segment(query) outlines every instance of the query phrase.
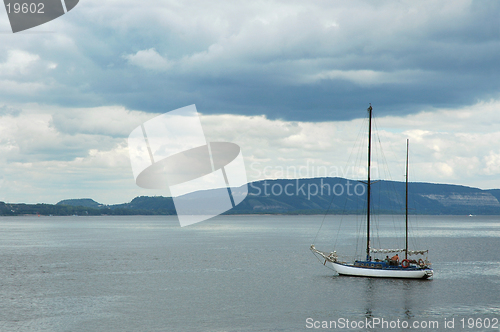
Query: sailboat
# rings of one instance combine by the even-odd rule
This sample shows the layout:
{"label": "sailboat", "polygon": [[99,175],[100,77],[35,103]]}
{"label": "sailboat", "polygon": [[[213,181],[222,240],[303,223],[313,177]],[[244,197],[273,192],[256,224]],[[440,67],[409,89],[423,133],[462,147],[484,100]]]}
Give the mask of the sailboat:
{"label": "sailboat", "polygon": [[[366,277],[394,278],[427,279],[433,277],[433,272],[431,264],[427,258],[428,250],[409,250],[408,245],[408,158],[409,139],[407,141],[406,164],[406,224],[406,235],[405,248],[401,249],[377,249],[371,247],[370,222],[370,208],[371,188],[372,182],[370,176],[371,161],[372,117],[372,105],[367,109],[369,116],[368,147],[368,178],[365,183],[367,186],[367,210],[366,249],[366,258],[361,260],[355,260],[351,262],[342,261],[337,254],[336,251],[328,253],[317,250],[314,244],[309,248],[312,252],[324,258],[324,264],[331,263],[335,271],[340,275]],[[372,259],[372,254],[395,254],[391,259]],[[426,258],[421,258],[417,260],[409,256],[421,255]],[[404,253],[404,259],[399,262],[399,253]]]}

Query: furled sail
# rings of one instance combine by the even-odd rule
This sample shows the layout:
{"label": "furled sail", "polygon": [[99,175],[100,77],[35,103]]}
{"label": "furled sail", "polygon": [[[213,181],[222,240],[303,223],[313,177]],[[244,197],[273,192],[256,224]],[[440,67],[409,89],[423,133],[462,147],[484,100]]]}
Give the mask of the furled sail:
{"label": "furled sail", "polygon": [[[370,248],[370,252],[373,253],[400,253],[405,252],[405,249],[380,249]],[[408,255],[426,255],[428,252],[428,250],[408,250]]]}

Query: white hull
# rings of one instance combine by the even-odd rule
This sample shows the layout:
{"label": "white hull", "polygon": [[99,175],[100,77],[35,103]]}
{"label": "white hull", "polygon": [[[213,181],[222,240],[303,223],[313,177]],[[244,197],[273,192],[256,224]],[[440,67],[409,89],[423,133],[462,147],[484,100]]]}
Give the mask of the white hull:
{"label": "white hull", "polygon": [[340,263],[332,262],[332,264],[336,272],[341,275],[368,277],[393,278],[426,279],[432,277],[433,273],[430,269],[407,270],[397,269],[380,269],[370,268],[356,267]]}

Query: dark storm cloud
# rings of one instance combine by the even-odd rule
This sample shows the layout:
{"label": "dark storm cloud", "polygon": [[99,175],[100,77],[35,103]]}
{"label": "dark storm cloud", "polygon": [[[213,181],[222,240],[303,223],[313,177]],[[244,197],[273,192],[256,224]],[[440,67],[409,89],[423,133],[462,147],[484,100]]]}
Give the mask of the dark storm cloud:
{"label": "dark storm cloud", "polygon": [[[227,113],[250,115],[264,114],[271,118],[307,121],[342,120],[361,116],[370,101],[381,115],[410,113],[433,107],[459,107],[473,104],[480,100],[498,99],[500,90],[500,1],[384,1],[375,3],[367,1],[265,2],[259,3],[217,1],[208,3],[191,1],[159,5],[154,1],[128,1],[104,3],[89,0],[46,28],[58,32],[41,36],[23,35],[17,38],[1,37],[8,42],[0,46],[0,85],[24,87],[25,94],[0,92],[3,102],[40,102],[66,107],[91,107],[115,105],[152,112],[163,112],[196,103],[200,112],[208,114]],[[15,75],[9,70],[17,60],[7,58],[7,51],[17,49],[26,52],[24,62],[17,62],[18,70]]]}

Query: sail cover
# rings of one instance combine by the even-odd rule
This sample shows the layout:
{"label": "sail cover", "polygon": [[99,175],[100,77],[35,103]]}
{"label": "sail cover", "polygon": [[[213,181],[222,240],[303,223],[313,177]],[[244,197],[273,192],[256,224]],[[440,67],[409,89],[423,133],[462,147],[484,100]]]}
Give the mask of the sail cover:
{"label": "sail cover", "polygon": [[[370,248],[370,252],[373,253],[397,253],[404,252],[407,250],[403,249],[380,249]],[[428,253],[428,250],[408,250],[408,255],[424,255]]]}

